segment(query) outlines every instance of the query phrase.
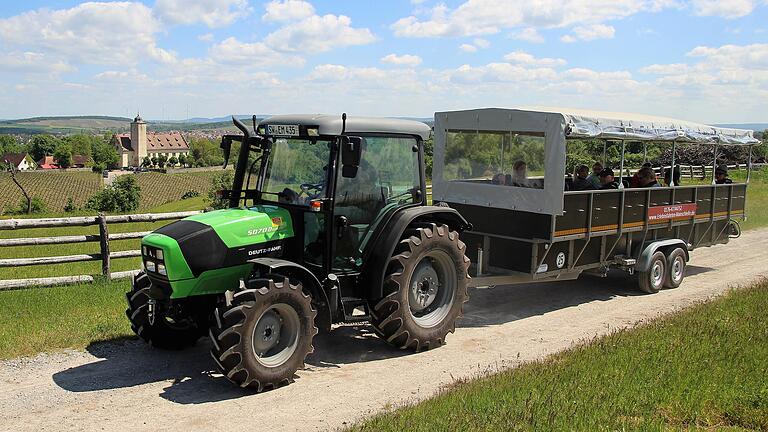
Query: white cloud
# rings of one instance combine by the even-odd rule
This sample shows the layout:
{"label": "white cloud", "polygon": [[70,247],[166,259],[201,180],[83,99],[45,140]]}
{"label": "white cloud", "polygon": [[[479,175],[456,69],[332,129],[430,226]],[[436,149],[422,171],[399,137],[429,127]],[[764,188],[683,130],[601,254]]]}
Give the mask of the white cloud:
{"label": "white cloud", "polygon": [[[218,63],[229,64],[240,64],[252,66],[257,65],[261,67],[279,65],[289,65],[300,67],[304,65],[304,59],[298,56],[285,54],[274,50],[262,42],[246,43],[240,41],[233,37],[231,37],[211,47],[209,51],[210,59]],[[222,72],[227,73],[226,69]]]}
{"label": "white cloud", "polygon": [[535,28],[529,27],[512,33],[510,36],[513,39],[525,41],[533,43],[544,43],[545,39]]}
{"label": "white cloud", "polygon": [[664,75],[672,75],[687,71],[688,69],[688,65],[683,63],[677,63],[673,64],[655,64],[644,67],[640,69],[641,73],[649,74]]}
{"label": "white cloud", "polygon": [[474,53],[478,51],[477,47],[471,44],[468,44],[464,43],[459,46],[460,50],[466,53]]}
{"label": "white cloud", "polygon": [[146,59],[167,63],[175,61],[174,54],[157,47],[154,35],[160,31],[160,25],[149,8],[140,3],[117,2],[113,3],[84,3],[72,8],[56,10],[40,9],[0,20],[0,40],[8,49],[41,52],[60,61],[89,63],[94,64],[130,64]]}
{"label": "white cloud", "polygon": [[204,42],[209,42],[213,41],[214,37],[215,36],[211,33],[207,33],[198,36],[197,39]]}
{"label": "white cloud", "polygon": [[478,48],[485,49],[489,47],[491,43],[487,40],[482,38],[475,38],[473,41],[474,45],[478,47]]}
{"label": "white cloud", "polygon": [[315,15],[315,10],[311,3],[301,0],[274,0],[265,5],[266,13],[262,16],[262,20],[270,22],[281,22],[301,20]]}
{"label": "white cloud", "polygon": [[522,50],[518,50],[510,53],[504,56],[504,59],[511,63],[515,63],[527,65],[548,67],[561,66],[567,64],[566,60],[559,58],[537,58],[530,54]]}
{"label": "white cloud", "polygon": [[38,73],[47,73],[55,75],[66,72],[70,72],[76,69],[62,60],[51,60],[45,54],[36,52],[11,52],[0,54],[0,71],[5,72]]}
{"label": "white cloud", "polygon": [[422,20],[413,15],[397,20],[391,27],[397,37],[441,37],[472,36],[494,34],[506,29],[523,26],[530,28],[557,28],[575,25],[585,26],[630,16],[642,11],[657,11],[666,7],[671,7],[676,3],[666,0],[566,0],[559,2],[537,2],[518,0],[467,0],[455,9],[451,9],[442,4],[433,8],[428,19]]}
{"label": "white cloud", "polygon": [[561,37],[561,41],[568,43],[576,42],[577,40],[588,41],[599,39],[610,39],[614,37],[615,33],[614,27],[603,24],[595,24],[588,26],[578,26],[573,28],[573,35],[566,35]]}
{"label": "white cloud", "polygon": [[239,18],[247,15],[250,11],[247,0],[156,0],[154,7],[154,12],[162,21],[173,24],[192,24],[201,22],[211,28],[226,27]]}
{"label": "white cloud", "polygon": [[375,37],[368,28],[353,28],[349,17],[342,15],[338,16],[329,14],[322,16],[312,16],[296,23],[291,23],[269,34],[264,40],[266,44],[279,50],[296,52],[309,53],[325,52],[338,47],[369,44],[375,41]]}
{"label": "white cloud", "polygon": [[421,57],[415,55],[411,55],[407,54],[399,56],[395,54],[390,54],[381,58],[381,62],[395,65],[404,66],[415,67],[422,63]]}
{"label": "white cloud", "polygon": [[691,5],[695,14],[701,16],[716,16],[731,19],[742,17],[750,14],[756,6],[757,1],[751,0],[692,0]]}

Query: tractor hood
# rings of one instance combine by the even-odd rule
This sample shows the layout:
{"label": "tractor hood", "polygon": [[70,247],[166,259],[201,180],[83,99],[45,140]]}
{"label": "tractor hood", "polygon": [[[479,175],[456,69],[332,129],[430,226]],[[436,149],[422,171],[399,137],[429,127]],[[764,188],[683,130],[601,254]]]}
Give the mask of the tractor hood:
{"label": "tractor hood", "polygon": [[[294,233],[291,219],[287,210],[279,207],[262,205],[249,208],[235,208],[215,211],[192,216],[169,224],[144,237],[142,241],[142,253],[145,266],[150,277],[164,277],[171,281],[194,278],[206,271],[241,265],[254,258],[269,256],[279,256],[282,252],[284,239],[293,237]],[[166,275],[156,271],[162,263]],[[147,261],[155,263],[147,267]],[[149,267],[155,268],[155,273]]]}

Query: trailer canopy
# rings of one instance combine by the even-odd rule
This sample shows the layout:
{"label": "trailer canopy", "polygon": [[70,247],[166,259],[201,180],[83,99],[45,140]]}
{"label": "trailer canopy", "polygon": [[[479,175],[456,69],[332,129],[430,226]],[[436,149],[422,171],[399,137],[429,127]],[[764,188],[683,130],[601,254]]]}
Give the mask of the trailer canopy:
{"label": "trailer canopy", "polygon": [[685,121],[643,115],[546,108],[514,109],[487,108],[481,109],[435,113],[435,143],[433,177],[434,200],[460,203],[554,215],[562,215],[566,156],[566,140],[571,139],[595,139],[723,145],[754,145],[760,142],[752,136],[754,131],[714,127]]}

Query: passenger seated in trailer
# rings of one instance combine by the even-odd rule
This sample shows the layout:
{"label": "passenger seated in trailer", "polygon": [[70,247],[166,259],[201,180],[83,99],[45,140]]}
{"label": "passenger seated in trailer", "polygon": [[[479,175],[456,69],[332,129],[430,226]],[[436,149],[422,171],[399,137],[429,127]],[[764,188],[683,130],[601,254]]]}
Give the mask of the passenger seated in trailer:
{"label": "passenger seated in trailer", "polygon": [[656,175],[654,171],[651,167],[642,167],[636,175],[638,179],[638,183],[637,188],[658,188],[662,186],[658,183]]}
{"label": "passenger seated in trailer", "polygon": [[505,185],[506,183],[506,176],[502,173],[496,173],[492,178],[491,182],[495,185]]}
{"label": "passenger seated in trailer", "polygon": [[679,165],[674,167],[674,174],[672,177],[670,174],[672,169],[670,168],[665,169],[664,180],[665,185],[669,187],[673,185],[670,181],[674,181],[674,186],[680,186],[680,180],[681,176],[680,169]]}
{"label": "passenger seated in trailer", "polygon": [[[643,168],[651,168],[652,166],[650,162],[645,162],[642,166],[633,176],[630,180],[629,183],[629,187],[632,188],[637,188],[641,187],[639,179],[639,175]],[[654,175],[654,181],[655,179],[655,173]]]}
{"label": "passenger seated in trailer", "polygon": [[733,183],[732,179],[728,178],[728,169],[726,165],[719,165],[715,171],[715,184],[731,184]]}
{"label": "passenger seated in trailer", "polygon": [[527,167],[525,161],[519,160],[514,163],[513,170],[510,181],[507,185],[515,186],[520,187],[531,187],[529,180],[527,176]]}
{"label": "passenger seated in trailer", "polygon": [[593,185],[594,189],[600,189],[602,185],[600,179],[599,174],[603,171],[603,167],[601,163],[597,162],[592,166],[592,172],[587,178]]}
{"label": "passenger seated in trailer", "polygon": [[588,178],[589,170],[586,165],[581,165],[577,167],[575,173],[575,177],[570,184],[570,191],[577,191],[592,190],[596,189],[592,182]]}
{"label": "passenger seated in trailer", "polygon": [[611,169],[607,168],[602,170],[599,174],[599,178],[601,183],[601,187],[599,189],[603,190],[618,189],[619,185],[615,180],[614,173]]}

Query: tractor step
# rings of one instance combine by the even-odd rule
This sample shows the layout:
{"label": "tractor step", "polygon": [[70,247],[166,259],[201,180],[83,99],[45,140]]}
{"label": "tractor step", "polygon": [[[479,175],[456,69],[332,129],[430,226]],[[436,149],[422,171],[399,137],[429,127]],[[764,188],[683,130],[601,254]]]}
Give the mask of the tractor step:
{"label": "tractor step", "polygon": [[365,322],[370,320],[370,311],[368,303],[365,299],[350,297],[342,297],[342,304],[344,316],[344,322],[348,323]]}

